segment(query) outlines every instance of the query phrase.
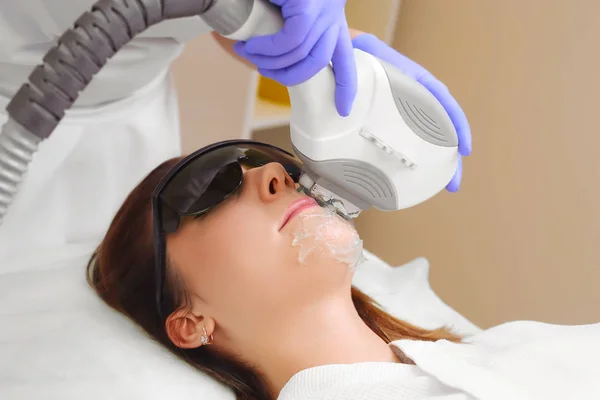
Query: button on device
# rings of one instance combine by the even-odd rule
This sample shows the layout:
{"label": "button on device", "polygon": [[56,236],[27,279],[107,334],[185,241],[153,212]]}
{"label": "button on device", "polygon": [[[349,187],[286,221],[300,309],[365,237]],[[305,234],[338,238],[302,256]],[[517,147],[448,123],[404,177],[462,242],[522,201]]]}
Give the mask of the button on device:
{"label": "button on device", "polygon": [[366,139],[372,142],[375,142],[376,140],[376,138],[374,136],[364,129],[361,129],[359,133],[362,136]]}
{"label": "button on device", "polygon": [[385,152],[386,154],[393,155],[397,158],[407,167],[412,170],[416,169],[417,165],[413,162],[405,155],[395,150],[391,147],[387,145],[370,133],[362,128],[359,134],[369,141],[373,143],[379,148]]}
{"label": "button on device", "polygon": [[399,157],[401,162],[410,169],[414,171],[417,167],[417,165],[405,156],[397,152],[396,151],[396,155]]}

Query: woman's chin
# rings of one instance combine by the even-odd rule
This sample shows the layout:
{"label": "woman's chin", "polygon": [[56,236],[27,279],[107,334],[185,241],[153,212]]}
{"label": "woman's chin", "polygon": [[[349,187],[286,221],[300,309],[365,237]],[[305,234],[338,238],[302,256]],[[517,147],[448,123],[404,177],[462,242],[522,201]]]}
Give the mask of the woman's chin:
{"label": "woman's chin", "polygon": [[293,233],[292,246],[298,250],[298,263],[305,265],[327,265],[338,264],[346,268],[354,269],[363,259],[363,243],[354,227],[351,223],[332,213],[327,210],[318,210],[320,211],[300,214]]}

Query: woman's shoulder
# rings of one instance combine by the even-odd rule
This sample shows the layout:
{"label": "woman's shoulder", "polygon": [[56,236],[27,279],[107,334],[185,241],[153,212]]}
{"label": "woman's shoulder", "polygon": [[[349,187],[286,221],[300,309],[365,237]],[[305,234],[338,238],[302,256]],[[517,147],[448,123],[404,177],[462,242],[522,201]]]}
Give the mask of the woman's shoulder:
{"label": "woman's shoulder", "polygon": [[419,365],[419,358],[422,362],[430,358],[442,357],[447,358],[451,356],[460,357],[467,357],[471,359],[493,357],[496,363],[504,358],[515,358],[515,363],[519,357],[535,355],[540,359],[546,359],[553,358],[556,362],[564,358],[566,363],[579,358],[587,359],[593,354],[600,355],[600,324],[578,325],[559,325],[530,321],[516,321],[502,324],[463,338],[462,342],[458,343],[442,340],[435,342],[431,342],[408,340],[399,340],[391,343],[392,347],[398,349]]}
{"label": "woman's shoulder", "polygon": [[392,346],[400,350],[421,368],[445,382],[462,388],[476,397],[488,398],[492,393],[502,393],[503,398],[519,399],[528,397],[527,393],[536,393],[536,398],[557,398],[558,393],[567,398],[579,398],[573,393],[573,389],[588,399],[591,394],[600,395],[600,383],[596,383],[600,370],[600,324],[580,325],[557,325],[528,321],[517,321],[503,324],[465,338],[462,343],[452,343],[444,340],[436,342],[423,342],[404,340],[393,342]]}
{"label": "woman's shoulder", "polygon": [[507,346],[522,345],[526,343],[550,340],[567,340],[571,338],[579,338],[583,339],[588,337],[598,339],[600,332],[600,323],[583,325],[561,325],[530,321],[515,321],[501,324],[473,335],[465,337],[463,343],[481,344],[488,343],[493,343],[497,346]]}
{"label": "woman's shoulder", "polygon": [[560,325],[531,321],[515,321],[501,324],[474,334],[464,337],[462,343],[451,343],[443,340],[435,342],[418,342],[410,340],[398,340],[392,343],[395,346],[402,348],[406,346],[427,347],[435,348],[453,345],[461,347],[465,344],[488,344],[492,345],[496,348],[506,346],[522,345],[526,343],[533,342],[539,343],[546,340],[568,340],[572,338],[577,338],[584,339],[589,338],[597,340],[600,334],[600,323],[583,325]]}

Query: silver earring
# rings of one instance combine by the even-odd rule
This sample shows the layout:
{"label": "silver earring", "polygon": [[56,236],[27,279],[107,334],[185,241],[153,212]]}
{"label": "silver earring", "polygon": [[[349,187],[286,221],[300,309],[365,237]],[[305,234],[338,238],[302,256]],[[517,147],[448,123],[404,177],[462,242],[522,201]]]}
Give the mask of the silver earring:
{"label": "silver earring", "polygon": [[213,343],[213,335],[208,335],[206,329],[204,325],[202,329],[203,333],[200,339],[203,346],[205,345],[209,345]]}

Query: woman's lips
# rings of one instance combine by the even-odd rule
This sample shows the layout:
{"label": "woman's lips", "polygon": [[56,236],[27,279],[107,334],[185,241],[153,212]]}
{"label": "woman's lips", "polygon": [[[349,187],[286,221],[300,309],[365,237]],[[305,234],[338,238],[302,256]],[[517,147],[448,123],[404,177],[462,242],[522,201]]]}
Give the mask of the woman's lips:
{"label": "woman's lips", "polygon": [[283,229],[284,226],[293,218],[302,212],[303,210],[317,206],[318,206],[317,202],[313,198],[307,197],[292,202],[286,211],[283,217],[279,230]]}

